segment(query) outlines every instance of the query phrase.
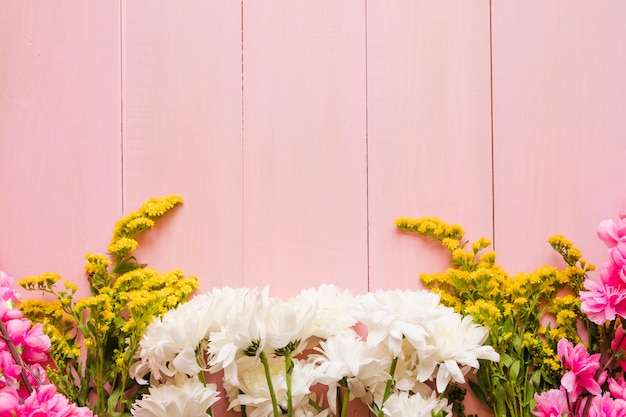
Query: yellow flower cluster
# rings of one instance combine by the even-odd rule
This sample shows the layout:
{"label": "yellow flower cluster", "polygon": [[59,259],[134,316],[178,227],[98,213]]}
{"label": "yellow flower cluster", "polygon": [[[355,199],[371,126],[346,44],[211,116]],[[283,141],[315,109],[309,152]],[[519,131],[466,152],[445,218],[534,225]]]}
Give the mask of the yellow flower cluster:
{"label": "yellow flower cluster", "polygon": [[434,217],[416,219],[400,218],[395,223],[399,229],[437,240],[451,252],[450,268],[443,273],[421,274],[420,278],[425,287],[439,294],[443,303],[461,313],[473,316],[475,321],[490,328],[488,343],[501,354],[501,363],[484,363],[478,371],[478,383],[473,386],[475,392],[499,415],[497,410],[528,409],[528,403],[534,401],[533,394],[553,386],[561,377],[563,371],[556,352],[556,345],[562,336],[576,342],[582,340],[576,331],[581,323],[580,301],[577,295],[588,272],[594,268],[583,259],[580,250],[562,236],[554,236],[549,239],[550,244],[563,258],[568,266],[562,270],[549,266],[544,266],[532,272],[511,276],[496,263],[496,254],[492,251],[481,252],[489,247],[491,243],[487,238],[481,238],[471,244],[470,249],[466,249],[468,242],[463,240],[464,232],[460,226],[448,224]]}
{"label": "yellow flower cluster", "polygon": [[109,245],[108,251],[118,257],[123,257],[136,249],[139,244],[133,237],[137,234],[154,226],[156,220],[178,205],[183,203],[182,198],[176,194],[162,198],[153,198],[144,203],[139,210],[133,212],[117,221],[113,232],[113,236]]}
{"label": "yellow flower cluster", "polygon": [[449,225],[436,217],[429,217],[418,219],[414,219],[403,217],[396,220],[395,223],[400,229],[410,232],[417,233],[421,235],[434,237],[440,240],[445,238],[460,241],[464,235],[464,229],[459,225],[455,224]]}
{"label": "yellow flower cluster", "polygon": [[127,412],[135,397],[142,392],[129,385],[128,371],[144,331],[153,318],[161,315],[185,301],[198,287],[197,277],[187,277],[179,270],[161,273],[140,264],[129,253],[135,250],[138,245],[135,235],[154,226],[157,219],[182,202],[179,196],[150,199],[138,210],[117,221],[109,248],[110,256],[90,253],[85,256],[87,262],[85,268],[92,295],[74,301],[78,286],[68,281],[61,290],[55,288],[61,277],[55,273],[46,273],[40,276],[22,279],[19,283],[24,289],[43,291],[55,297],[53,301],[29,299],[22,303],[21,309],[30,320],[42,322],[52,342],[51,354],[56,366],[49,371],[50,378],[64,394],[80,405],[89,405],[96,414]]}

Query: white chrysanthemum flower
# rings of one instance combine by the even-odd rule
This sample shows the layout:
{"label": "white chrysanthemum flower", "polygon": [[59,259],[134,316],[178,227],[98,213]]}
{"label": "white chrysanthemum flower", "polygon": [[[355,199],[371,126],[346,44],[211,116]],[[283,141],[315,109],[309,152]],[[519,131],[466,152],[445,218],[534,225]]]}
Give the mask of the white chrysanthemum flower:
{"label": "white chrysanthemum flower", "polygon": [[383,412],[386,417],[403,417],[407,416],[416,417],[431,417],[432,413],[445,412],[447,416],[452,415],[452,406],[448,404],[446,399],[438,399],[435,392],[427,397],[417,394],[409,395],[407,392],[393,393],[387,400],[383,407]]}
{"label": "white chrysanthemum flower", "polygon": [[265,344],[267,353],[275,353],[279,354],[294,353],[295,349],[301,345],[301,342],[306,340],[313,335],[314,327],[313,321],[316,316],[318,310],[317,299],[302,299],[292,298],[287,301],[279,299],[274,299],[267,311],[265,319],[266,333],[267,340]]}
{"label": "white chrysanthemum flower", "polygon": [[133,364],[130,371],[132,377],[140,383],[148,383],[142,378],[149,372],[154,380],[161,380],[165,377],[172,377],[177,373],[184,373],[188,375],[195,375],[202,369],[198,363],[195,353],[196,349],[207,336],[209,331],[206,318],[211,306],[209,295],[200,295],[187,302],[179,305],[177,309],[172,309],[160,318],[155,318],[148,326],[140,343],[138,354],[139,361]]}
{"label": "white chrysanthemum flower", "polygon": [[339,333],[347,332],[354,334],[353,326],[357,323],[357,319],[353,316],[354,308],[354,298],[350,292],[346,290],[342,291],[337,287],[331,284],[323,284],[316,290],[312,288],[301,291],[295,298],[303,301],[312,300],[316,300],[319,307],[316,315],[313,321],[314,327],[313,332],[313,336],[321,339],[327,339]]}
{"label": "white chrysanthemum flower", "polygon": [[336,409],[336,396],[339,383],[344,377],[350,391],[350,398],[363,398],[377,386],[384,386],[390,377],[388,372],[391,364],[391,359],[387,349],[381,346],[375,347],[366,343],[359,338],[347,333],[340,333],[324,341],[320,341],[320,348],[314,348],[321,354],[314,354],[309,357],[317,365],[316,376],[316,381],[328,386],[328,400],[331,408]]}
{"label": "white chrysanthemum flower", "polygon": [[424,325],[443,314],[447,314],[451,309],[440,304],[440,299],[438,295],[425,290],[415,291],[392,290],[372,292],[356,297],[358,305],[354,316],[368,328],[368,335],[367,342],[373,345],[383,343],[387,345],[394,356],[399,357],[402,353],[402,341],[405,336],[419,350],[425,343],[426,332]]}
{"label": "white chrysanthemum flower", "polygon": [[131,412],[134,417],[202,417],[209,416],[209,408],[219,400],[219,395],[216,384],[211,384],[205,385],[197,380],[189,379],[179,386],[173,385],[162,385],[158,387],[151,387],[148,393],[134,403]]}
{"label": "white chrysanthemum flower", "polygon": [[249,292],[246,297],[241,300],[237,314],[233,314],[227,324],[221,331],[211,333],[209,345],[209,361],[211,373],[224,369],[227,377],[237,379],[230,368],[241,354],[259,357],[261,352],[283,355],[294,352],[300,345],[301,341],[311,336],[313,332],[313,321],[317,312],[317,301],[292,299],[287,301],[269,296],[269,291],[267,287],[261,292]]}
{"label": "white chrysanthemum flower", "polygon": [[247,292],[247,289],[235,289],[227,287],[222,289],[215,289],[211,293],[198,295],[188,301],[169,311],[160,318],[155,318],[147,328],[141,341],[138,353],[138,361],[133,364],[130,370],[131,377],[135,378],[140,383],[148,383],[143,378],[149,372],[153,381],[165,382],[176,376],[177,372],[191,376],[198,374],[203,368],[205,358],[195,356],[199,347],[206,342],[211,332],[216,332],[222,329],[231,315],[237,313],[236,307]]}
{"label": "white chrysanthemum flower", "polygon": [[229,316],[227,324],[218,332],[211,332],[208,347],[209,366],[212,373],[224,370],[226,378],[236,382],[237,376],[235,362],[238,357],[244,354],[258,358],[261,352],[265,349],[266,335],[265,317],[272,301],[269,296],[269,291],[266,287],[263,291],[251,290],[238,300],[238,304],[231,306],[236,309],[236,313]]}
{"label": "white chrysanthemum flower", "polygon": [[418,376],[422,377],[433,374],[437,365],[436,383],[438,392],[443,392],[451,379],[459,383],[465,383],[464,375],[472,368],[479,368],[479,359],[498,361],[500,356],[492,347],[483,345],[489,334],[489,329],[473,322],[472,316],[463,316],[457,312],[433,321],[428,325],[429,329],[427,340],[428,348],[424,350],[418,365]]}

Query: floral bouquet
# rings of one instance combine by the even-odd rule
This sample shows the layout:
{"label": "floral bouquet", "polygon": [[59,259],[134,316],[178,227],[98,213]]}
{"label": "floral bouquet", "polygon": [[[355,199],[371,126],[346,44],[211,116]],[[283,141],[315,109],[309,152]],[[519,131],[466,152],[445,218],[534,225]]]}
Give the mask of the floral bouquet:
{"label": "floral bouquet", "polygon": [[583,417],[619,417],[626,416],[626,383],[624,379],[626,368],[626,332],[624,328],[626,315],[626,218],[622,217],[616,222],[611,219],[601,222],[597,230],[598,236],[608,247],[609,261],[600,268],[600,282],[588,278],[584,282],[584,290],[580,292],[581,310],[587,318],[597,325],[599,330],[599,342],[585,344],[565,338],[558,341],[558,356],[566,371],[562,378],[558,387],[536,394],[536,410],[532,413],[538,417],[558,417],[562,416]]}
{"label": "floral bouquet", "polygon": [[219,400],[218,385],[207,382],[207,376],[220,372],[230,409],[249,417],[282,416],[323,417],[333,415],[346,416],[351,399],[362,399],[373,416],[445,416],[450,414],[452,405],[442,396],[451,382],[464,383],[466,372],[479,367],[479,360],[497,361],[500,357],[491,347],[482,345],[488,335],[488,328],[475,324],[470,316],[464,316],[441,304],[438,295],[425,291],[381,291],[355,296],[332,285],[322,285],[318,290],[309,289],[286,301],[269,295],[269,289],[223,288],[196,296],[153,321],[147,328],[138,351],[137,361],[130,369],[131,375],[142,384],[150,384],[149,392],[133,404],[132,413],[137,417],[167,417],[212,415],[211,406]]}
{"label": "floral bouquet", "polygon": [[25,318],[20,310],[16,308],[17,297],[12,287],[12,278],[0,270],[0,417],[42,416],[65,417],[93,417],[90,409],[86,407],[78,407],[62,394],[58,392],[56,386],[50,383],[44,367],[49,360],[51,341],[43,332],[41,324],[33,324],[29,319]]}

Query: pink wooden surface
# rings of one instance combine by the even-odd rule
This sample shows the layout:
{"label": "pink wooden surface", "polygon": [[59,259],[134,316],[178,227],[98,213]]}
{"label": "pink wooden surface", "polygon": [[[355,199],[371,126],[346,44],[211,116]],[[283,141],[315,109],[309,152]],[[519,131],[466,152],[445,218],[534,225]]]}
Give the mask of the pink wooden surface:
{"label": "pink wooden surface", "polygon": [[493,2],[493,53],[495,220],[496,246],[502,264],[511,271],[529,270],[556,260],[545,240],[554,233],[564,234],[578,245],[589,260],[599,265],[606,260],[606,249],[595,236],[596,226],[602,219],[616,217],[626,206],[626,185],[624,171],[626,148],[623,136],[626,129],[626,75],[623,70],[626,65],[626,28],[623,23],[626,15],[626,4],[618,1],[601,3],[532,1],[523,3]]}
{"label": "pink wooden surface", "polygon": [[208,291],[213,286],[242,286],[242,236],[241,51],[241,6],[234,2],[209,2],[198,0],[173,8],[168,1],[129,1],[123,3],[122,21],[123,77],[123,176],[124,180],[123,191],[125,212],[133,210],[150,197],[174,194],[180,194],[186,203],[142,239],[137,257],[158,270],[182,269],[186,274],[197,276],[202,281],[201,290]]}
{"label": "pink wooden surface", "polygon": [[106,251],[112,225],[121,214],[120,108],[119,5],[111,1],[90,5],[21,2],[4,2],[0,7],[0,193],[0,268],[17,278],[53,271],[78,282],[84,279],[84,253]]}
{"label": "pink wooden surface", "polygon": [[244,273],[246,285],[253,287],[271,286],[272,294],[291,296],[305,288],[331,282],[359,293],[367,291],[367,203],[365,97],[365,11],[362,1],[341,1],[294,2],[289,0],[259,1],[244,3],[243,58],[244,133],[243,137],[244,185]]}
{"label": "pink wooden surface", "polygon": [[393,222],[400,216],[414,217],[434,216],[463,225],[469,238],[492,237],[490,82],[489,43],[489,2],[416,2],[411,0],[390,2],[368,0],[368,138],[370,289],[420,288],[419,273],[440,271],[447,267],[445,251],[437,244],[398,232]]}

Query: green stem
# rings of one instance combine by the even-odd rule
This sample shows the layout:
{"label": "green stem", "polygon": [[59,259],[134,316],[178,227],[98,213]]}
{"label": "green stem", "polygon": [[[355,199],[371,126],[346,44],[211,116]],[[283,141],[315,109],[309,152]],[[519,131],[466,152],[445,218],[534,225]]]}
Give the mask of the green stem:
{"label": "green stem", "polygon": [[205,386],[207,385],[206,378],[203,370],[198,373],[198,378],[201,383]]}
{"label": "green stem", "polygon": [[378,414],[379,417],[383,417],[384,415],[382,409],[384,404],[391,394],[391,390],[393,385],[393,380],[398,360],[398,357],[394,357],[391,364],[390,369],[390,377],[386,384],[386,385],[382,401],[380,405],[380,410]]}
{"label": "green stem", "polygon": [[271,376],[270,371],[269,363],[267,355],[263,350],[259,356],[264,367],[265,374],[272,403],[274,417],[279,417],[280,415],[278,410],[278,406],[275,392]]}
{"label": "green stem", "polygon": [[344,391],[342,403],[341,413],[341,417],[345,417],[348,409],[349,397],[350,390],[347,388],[345,388]]}
{"label": "green stem", "polygon": [[94,356],[96,369],[94,376],[96,390],[96,411],[98,415],[104,414],[105,409],[106,399],[104,393],[104,382],[102,378],[103,374],[103,368],[104,348],[97,342],[97,347],[96,351],[98,354]]}
{"label": "green stem", "polygon": [[291,353],[287,353],[285,356],[286,379],[287,395],[288,417],[292,417],[293,413],[292,394],[292,379],[293,365]]}
{"label": "green stem", "polygon": [[323,409],[323,407],[322,407],[310,398],[309,398],[308,402],[309,406],[313,407],[319,414]]}

